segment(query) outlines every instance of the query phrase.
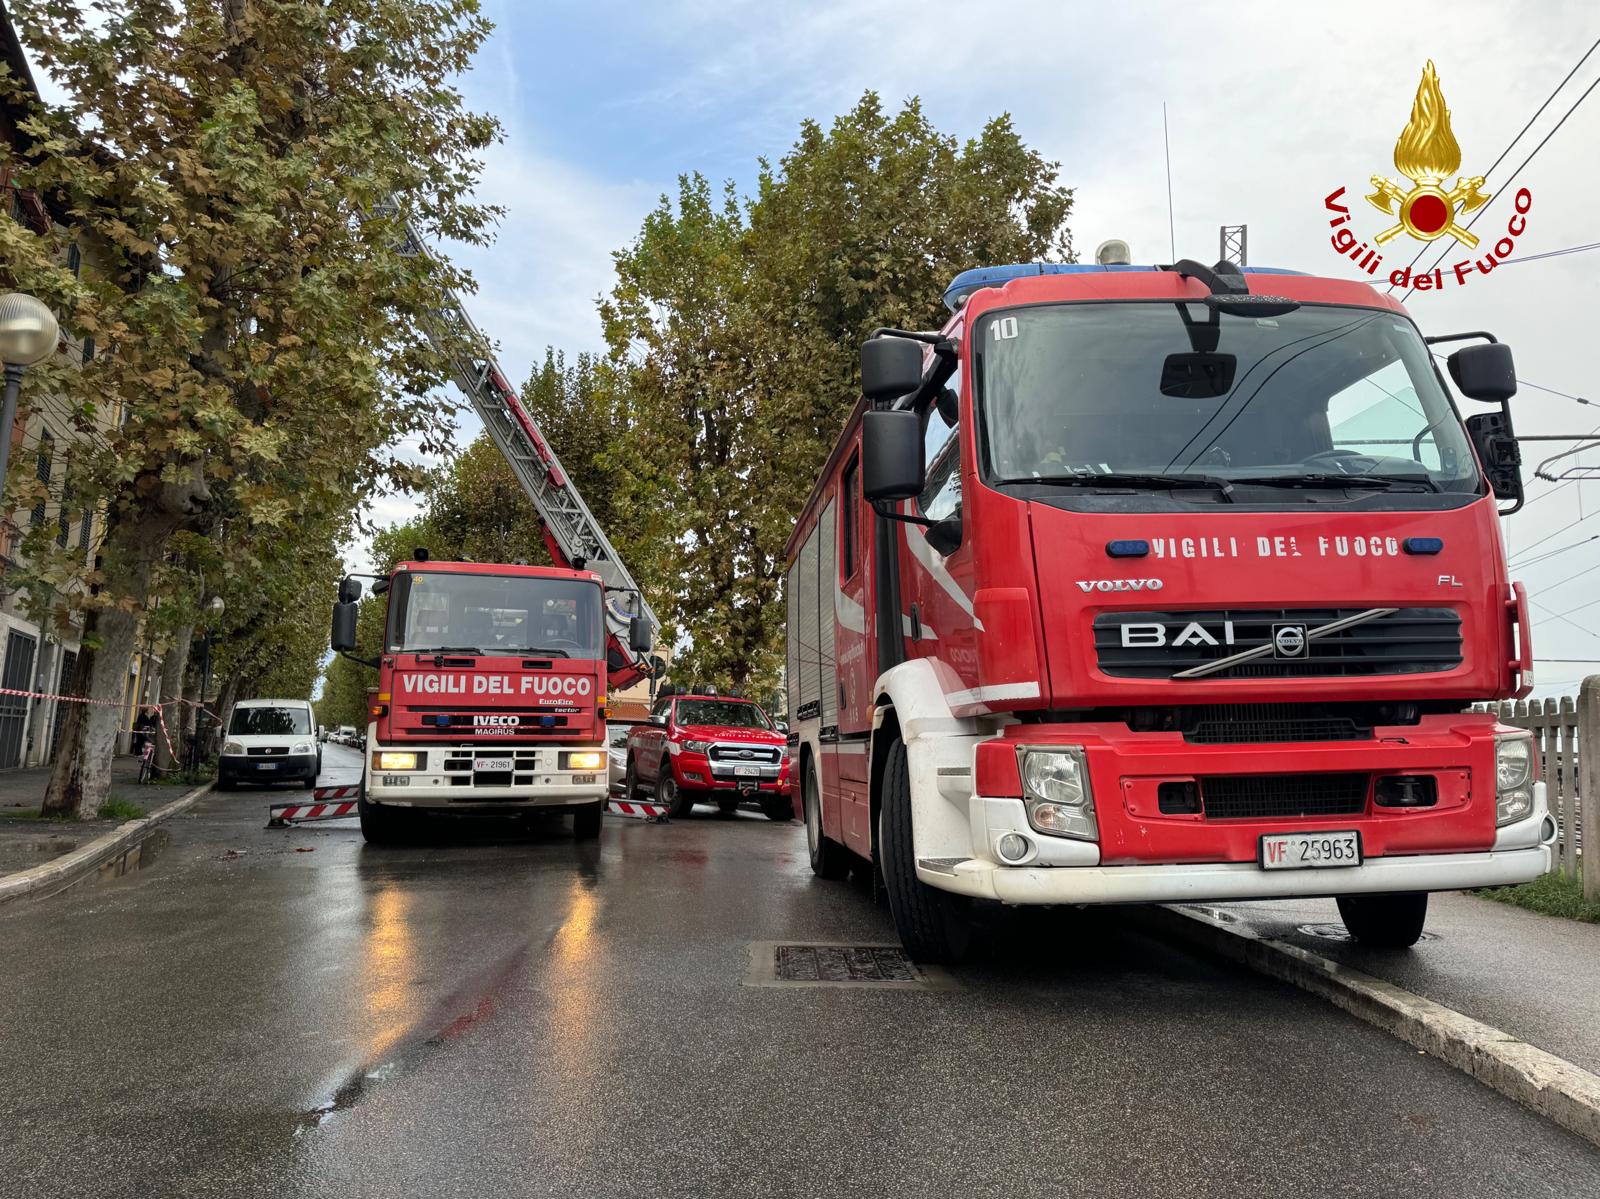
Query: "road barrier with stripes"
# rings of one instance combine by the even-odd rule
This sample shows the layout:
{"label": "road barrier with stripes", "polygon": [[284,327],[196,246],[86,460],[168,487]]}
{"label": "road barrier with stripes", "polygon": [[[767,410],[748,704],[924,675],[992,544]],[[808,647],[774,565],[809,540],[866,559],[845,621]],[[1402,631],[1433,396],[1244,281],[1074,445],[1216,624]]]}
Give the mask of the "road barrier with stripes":
{"label": "road barrier with stripes", "polygon": [[609,810],[615,814],[635,818],[643,819],[649,822],[665,822],[667,818],[668,805],[649,802],[628,800],[610,799],[608,803]]}
{"label": "road barrier with stripes", "polygon": [[348,785],[314,788],[312,801],[270,804],[268,828],[287,828],[292,823],[303,823],[309,821],[349,818],[358,814],[358,801],[359,785]]}

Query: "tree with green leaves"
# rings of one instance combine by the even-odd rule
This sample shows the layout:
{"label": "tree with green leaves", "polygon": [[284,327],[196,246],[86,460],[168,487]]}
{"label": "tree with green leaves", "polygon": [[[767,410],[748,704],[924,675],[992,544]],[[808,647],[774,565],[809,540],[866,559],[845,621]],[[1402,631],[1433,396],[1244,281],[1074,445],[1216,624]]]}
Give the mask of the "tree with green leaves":
{"label": "tree with green leaves", "polygon": [[[426,236],[480,243],[493,212],[471,202],[480,152],[498,137],[496,122],[466,110],[453,83],[489,32],[475,0],[94,0],[13,0],[12,15],[36,62],[66,96],[28,122],[35,150],[17,169],[18,183],[50,196],[70,219],[42,237],[13,222],[0,222],[0,252],[13,286],[46,299],[72,333],[95,336],[100,352],[82,368],[54,365],[31,372],[28,386],[60,395],[96,433],[71,471],[73,497],[104,512],[105,534],[92,568],[48,562],[28,591],[77,606],[85,625],[77,686],[92,699],[120,701],[139,622],[169,585],[175,599],[185,582],[163,569],[178,534],[214,537],[225,519],[243,532],[227,542],[231,577],[248,582],[267,568],[272,541],[326,528],[371,489],[414,485],[418,472],[390,449],[408,436],[430,451],[448,445],[450,411],[433,393],[446,380],[422,330],[443,289],[471,283],[442,259],[409,254],[392,196]],[[76,704],[67,720],[44,808],[62,814],[92,812],[106,795],[118,708]],[[63,266],[67,239],[89,242],[107,269],[77,278]],[[107,429],[93,418],[110,404],[119,416]],[[72,589],[58,572],[79,573],[86,587]]]}
{"label": "tree with green leaves", "polygon": [[891,115],[871,92],[827,129],[808,120],[794,146],[775,166],[763,162],[756,196],[742,202],[730,184],[718,193],[699,175],[683,178],[676,199],[663,198],[632,245],[616,255],[617,280],[601,310],[631,434],[604,454],[618,504],[612,532],[666,623],[690,642],[674,666],[688,676],[756,688],[772,686],[781,658],[783,548],[798,512],[859,393],[857,348],[875,326],[930,328],[943,323],[942,290],[960,270],[987,263],[1070,258],[1071,191],[1057,184],[1057,166],[1026,147],[1006,116],[964,143],[933,128],[915,99]]}

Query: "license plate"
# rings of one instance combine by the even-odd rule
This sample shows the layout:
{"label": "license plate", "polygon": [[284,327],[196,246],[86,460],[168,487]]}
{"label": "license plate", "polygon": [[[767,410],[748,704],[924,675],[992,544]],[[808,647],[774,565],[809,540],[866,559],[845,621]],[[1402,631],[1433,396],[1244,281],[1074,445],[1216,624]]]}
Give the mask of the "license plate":
{"label": "license plate", "polygon": [[1359,865],[1362,861],[1359,831],[1349,831],[1271,834],[1262,835],[1259,844],[1259,865],[1266,870],[1347,867]]}
{"label": "license plate", "polygon": [[275,762],[260,762],[256,764],[258,769],[263,770],[273,770],[277,769],[279,764]]}
{"label": "license plate", "polygon": [[734,768],[736,777],[760,777],[760,768],[753,766],[738,766]]}
{"label": "license plate", "polygon": [[575,785],[592,784],[597,783],[597,776],[593,774],[578,774],[573,776],[572,781]]}
{"label": "license plate", "polygon": [[477,758],[474,764],[475,770],[482,772],[509,772],[513,770],[514,762],[513,758]]}

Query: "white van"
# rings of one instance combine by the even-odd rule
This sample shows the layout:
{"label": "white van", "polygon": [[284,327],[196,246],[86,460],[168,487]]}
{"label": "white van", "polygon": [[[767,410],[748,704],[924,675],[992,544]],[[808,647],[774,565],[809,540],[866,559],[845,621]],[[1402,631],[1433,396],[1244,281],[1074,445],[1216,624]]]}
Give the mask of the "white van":
{"label": "white van", "polygon": [[219,762],[218,790],[230,790],[241,782],[266,783],[289,781],[314,786],[321,771],[322,755],[314,734],[316,723],[310,702],[297,699],[255,699],[239,701],[231,712]]}

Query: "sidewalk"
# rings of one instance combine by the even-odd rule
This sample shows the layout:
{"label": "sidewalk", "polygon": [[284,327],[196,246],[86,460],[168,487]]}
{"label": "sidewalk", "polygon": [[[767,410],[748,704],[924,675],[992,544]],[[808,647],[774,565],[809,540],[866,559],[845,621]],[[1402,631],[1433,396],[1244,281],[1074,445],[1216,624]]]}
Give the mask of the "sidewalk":
{"label": "sidewalk", "polygon": [[[1360,970],[1467,1015],[1592,1072],[1600,1073],[1600,925],[1550,917],[1461,893],[1439,893],[1431,896],[1424,940],[1408,951],[1367,950],[1346,939],[1332,899],[1213,906],[1258,932]],[[1309,926],[1341,935],[1338,939],[1301,930]]]}
{"label": "sidewalk", "polygon": [[[82,846],[121,825],[123,820],[57,821],[36,818],[51,772],[51,767],[0,772],[0,876],[40,865]],[[138,785],[139,759],[126,754],[115,759],[112,769],[112,782],[108,799],[124,801],[146,813],[179,797],[192,786]]]}

